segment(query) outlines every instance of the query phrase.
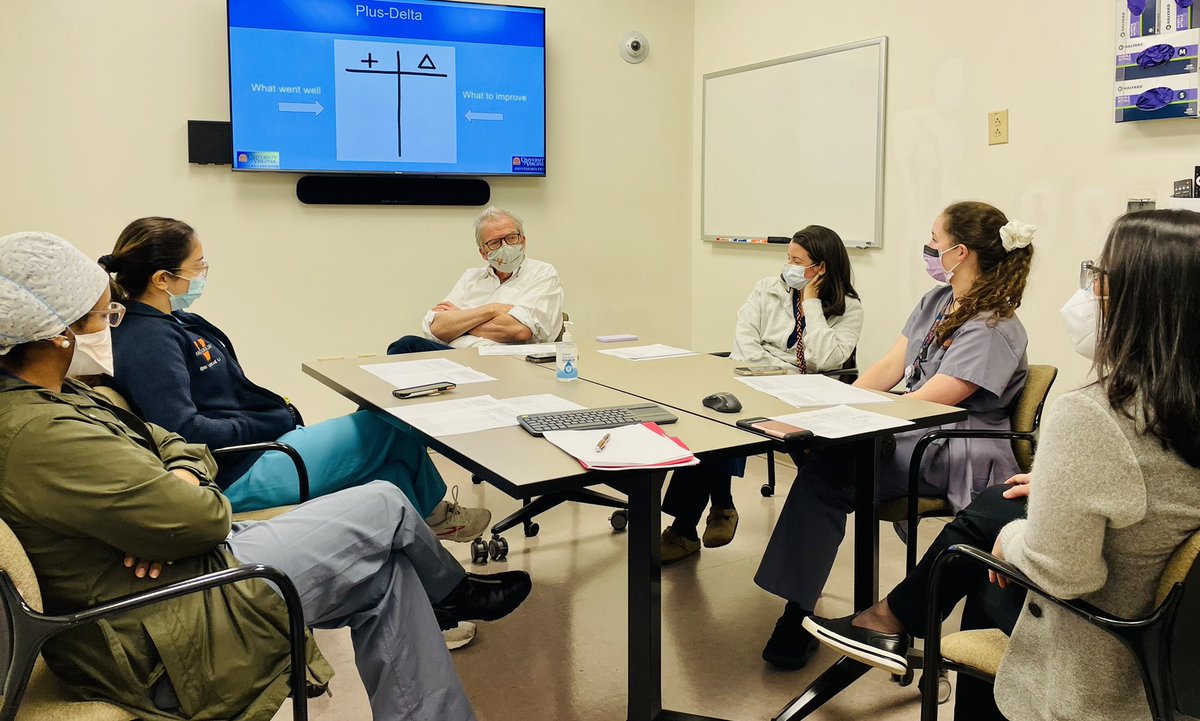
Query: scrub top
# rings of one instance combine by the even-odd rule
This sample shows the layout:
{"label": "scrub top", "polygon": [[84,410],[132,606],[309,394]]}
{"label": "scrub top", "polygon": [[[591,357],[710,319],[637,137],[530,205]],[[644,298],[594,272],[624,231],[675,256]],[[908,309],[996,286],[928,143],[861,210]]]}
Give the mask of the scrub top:
{"label": "scrub top", "polygon": [[[967,420],[940,427],[947,429],[1010,430],[1009,409],[1013,407],[1025,384],[1028,366],[1027,355],[1028,335],[1016,316],[994,321],[991,312],[982,313],[964,324],[942,344],[932,342],[922,351],[931,329],[953,298],[953,289],[944,285],[927,293],[912,312],[902,332],[908,342],[905,357],[905,381],[910,392],[920,389],[935,375],[943,374],[977,385],[978,389],[958,405],[969,412]],[[944,490],[956,510],[962,509],[985,487],[1003,482],[1020,471],[1008,440],[974,439],[945,439],[932,443],[922,458],[922,484]],[[907,489],[908,469],[914,446],[929,428],[896,435],[896,452],[892,459],[881,459],[881,490]]]}

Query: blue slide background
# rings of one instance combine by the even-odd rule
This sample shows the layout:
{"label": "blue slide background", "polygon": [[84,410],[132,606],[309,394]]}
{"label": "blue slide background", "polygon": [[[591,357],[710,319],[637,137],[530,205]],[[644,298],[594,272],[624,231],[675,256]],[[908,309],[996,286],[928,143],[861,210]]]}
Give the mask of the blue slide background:
{"label": "blue slide background", "polygon": [[[540,11],[468,4],[331,0],[229,0],[231,109],[235,168],[249,170],[365,172],[496,175],[544,173],[545,125],[543,19]],[[335,72],[334,39],[354,40],[401,41],[413,38],[418,44],[454,46],[457,163],[337,161]],[[527,96],[526,102],[465,99],[463,91]],[[278,111],[279,102],[314,103],[323,105],[322,113]],[[389,99],[394,113],[394,76],[379,76],[382,108]],[[392,20],[385,16],[393,8],[420,11],[422,21]],[[467,111],[504,114],[504,121],[467,121]],[[384,17],[362,18],[362,6],[384,13]],[[277,92],[254,92],[253,84],[275,85]],[[403,113],[420,115],[421,109],[406,101]],[[280,93],[279,88],[299,85],[301,93]],[[528,159],[514,172],[514,155]],[[314,26],[348,32],[313,32]],[[394,56],[389,64],[376,66],[394,69]],[[247,154],[248,161],[238,162],[241,153]]]}

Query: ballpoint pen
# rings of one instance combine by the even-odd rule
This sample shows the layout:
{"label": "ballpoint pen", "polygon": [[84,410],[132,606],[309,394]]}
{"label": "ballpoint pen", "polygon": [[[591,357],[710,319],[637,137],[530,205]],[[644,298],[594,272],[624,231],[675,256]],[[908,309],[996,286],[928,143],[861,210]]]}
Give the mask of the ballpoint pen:
{"label": "ballpoint pen", "polygon": [[610,433],[606,433],[600,440],[595,447],[595,451],[599,452],[603,451],[606,447],[610,439],[611,435]]}

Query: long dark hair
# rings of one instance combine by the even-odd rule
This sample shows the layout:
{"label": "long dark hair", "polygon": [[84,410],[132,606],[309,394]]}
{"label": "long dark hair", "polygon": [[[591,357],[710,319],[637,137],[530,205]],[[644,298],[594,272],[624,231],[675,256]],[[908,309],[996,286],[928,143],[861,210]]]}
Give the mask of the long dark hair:
{"label": "long dark hair", "polygon": [[1099,260],[1107,285],[1107,301],[1102,299],[1095,360],[1098,381],[1105,390],[1112,408],[1143,424],[1145,432],[1159,439],[1164,447],[1180,455],[1192,467],[1200,467],[1200,334],[1200,213],[1183,210],[1156,210],[1129,213],[1115,220]]}
{"label": "long dark hair", "polygon": [[137,299],[145,292],[154,273],[161,270],[172,272],[179,270],[191,251],[191,246],[195,233],[192,227],[182,221],[163,217],[145,217],[131,222],[120,234],[111,254],[102,256],[99,260],[100,265],[115,276],[116,294],[123,300]]}
{"label": "long dark hair", "polygon": [[993,206],[983,202],[967,201],[952,204],[943,211],[945,232],[957,243],[961,243],[977,254],[980,274],[971,288],[938,329],[937,343],[942,344],[965,323],[981,313],[991,311],[990,324],[1013,316],[1021,303],[1033,255],[1032,245],[1007,251],[1003,246],[999,230],[1009,222],[1005,214]]}
{"label": "long dark hair", "polygon": [[839,316],[845,313],[845,297],[860,298],[852,285],[850,261],[843,242],[836,232],[823,226],[810,225],[795,233],[790,241],[804,249],[814,263],[824,263],[825,271],[818,293],[825,316]]}

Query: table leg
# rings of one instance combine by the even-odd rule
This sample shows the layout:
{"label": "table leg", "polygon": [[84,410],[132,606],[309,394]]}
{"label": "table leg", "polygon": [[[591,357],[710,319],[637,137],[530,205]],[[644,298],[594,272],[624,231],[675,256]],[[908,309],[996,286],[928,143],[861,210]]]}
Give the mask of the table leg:
{"label": "table leg", "polygon": [[878,598],[879,542],[879,506],[877,496],[877,482],[879,467],[879,453],[882,439],[876,438],[856,443],[854,448],[856,473],[855,484],[854,598],[854,611],[862,611],[873,605]]}
{"label": "table leg", "polygon": [[666,472],[657,471],[633,477],[628,483],[629,521],[627,537],[628,573],[628,721],[654,721],[662,712],[661,686],[661,549],[660,545],[661,509],[661,492]]}

